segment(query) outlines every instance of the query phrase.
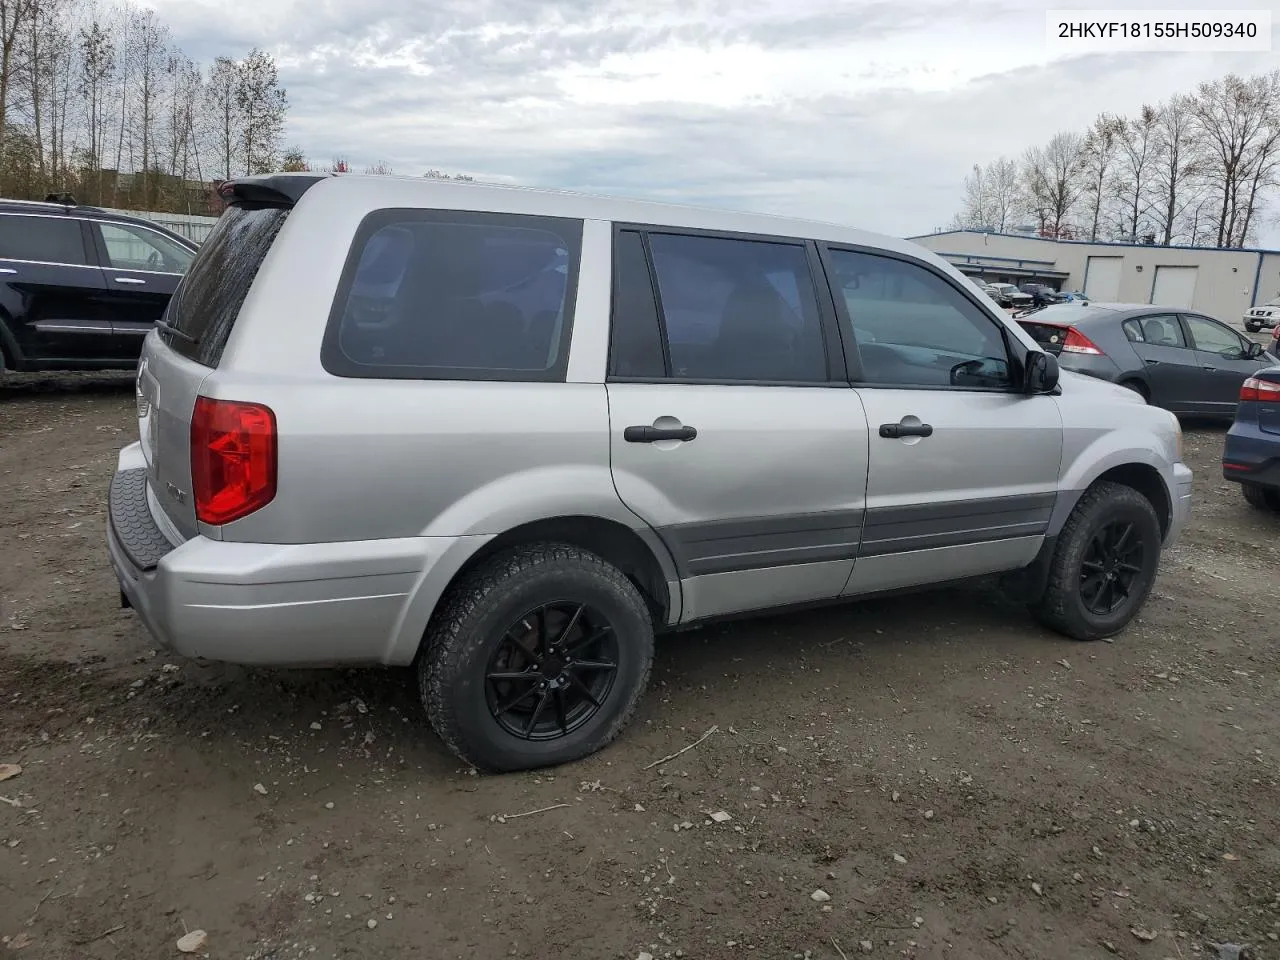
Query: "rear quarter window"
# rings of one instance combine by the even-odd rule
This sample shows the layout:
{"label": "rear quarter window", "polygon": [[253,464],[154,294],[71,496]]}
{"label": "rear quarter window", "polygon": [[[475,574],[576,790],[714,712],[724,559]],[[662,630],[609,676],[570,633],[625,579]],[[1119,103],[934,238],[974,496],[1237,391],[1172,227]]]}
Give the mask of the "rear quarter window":
{"label": "rear quarter window", "polygon": [[582,221],[504,214],[396,209],[371,213],[358,228],[338,289],[322,346],[321,361],[326,370],[337,376],[370,378],[553,381],[565,379],[581,244]]}
{"label": "rear quarter window", "polygon": [[201,247],[170,302],[164,318],[178,333],[161,332],[166,344],[176,352],[207,366],[217,367],[228,338],[259,269],[288,215],[288,209],[283,207],[233,205],[224,211],[210,236]]}

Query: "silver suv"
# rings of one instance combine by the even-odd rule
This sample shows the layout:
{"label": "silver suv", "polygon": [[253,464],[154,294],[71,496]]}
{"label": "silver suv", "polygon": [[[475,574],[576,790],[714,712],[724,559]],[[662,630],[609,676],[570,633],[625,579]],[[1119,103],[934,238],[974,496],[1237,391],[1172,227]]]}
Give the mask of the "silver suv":
{"label": "silver suv", "polygon": [[998,574],[1047,626],[1082,641],[1117,634],[1138,612],[1189,509],[1191,472],[1181,461],[1178,421],[1121,387],[1057,371],[1056,362],[949,264],[912,243],[826,224],[511,187],[376,177],[284,175],[234,181],[222,188],[230,204],[144,348],[137,380],[140,440],[123,449],[110,491],[109,551],[123,597],[160,642],[185,655],[249,664],[413,664],[433,728],[460,757],[486,771],[530,768],[578,759],[613,740],[632,713],[650,672],[655,634],[717,618]]}

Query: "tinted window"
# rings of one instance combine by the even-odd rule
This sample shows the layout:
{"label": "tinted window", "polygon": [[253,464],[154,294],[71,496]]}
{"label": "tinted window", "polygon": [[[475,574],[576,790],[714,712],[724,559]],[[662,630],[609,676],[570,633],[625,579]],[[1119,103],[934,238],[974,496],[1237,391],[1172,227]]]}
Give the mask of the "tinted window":
{"label": "tinted window", "polygon": [[670,360],[670,373],[672,377],[702,380],[746,380],[780,382],[814,382],[827,380],[826,361],[815,291],[804,246],[759,241],[671,235],[651,235],[650,242]]}
{"label": "tinted window", "polygon": [[1136,319],[1140,329],[1142,341],[1153,345],[1175,347],[1187,347],[1181,327],[1176,317],[1172,315],[1150,315]]}
{"label": "tinted window", "polygon": [[221,216],[209,238],[204,242],[170,302],[164,319],[183,335],[162,333],[170,347],[181,354],[209,366],[216,366],[251,285],[271,245],[288,215],[288,210],[274,207],[258,208],[231,206]]}
{"label": "tinted window", "polygon": [[357,233],[327,332],[322,357],[326,369],[341,376],[538,380],[564,378],[581,238],[580,221],[477,213],[387,210],[370,215]]}
{"label": "tinted window", "polygon": [[178,273],[184,273],[195,255],[190,250],[160,233],[136,225],[99,222],[97,226],[102,237],[107,256],[107,265],[113,268]]}
{"label": "tinted window", "polygon": [[1123,321],[1122,328],[1126,337],[1131,342],[1144,342],[1145,338],[1141,328],[1141,322],[1136,318],[1131,318]]}
{"label": "tinted window", "polygon": [[2,215],[0,219],[0,258],[62,264],[83,265],[87,263],[79,221],[63,218],[20,215]]}
{"label": "tinted window", "polygon": [[832,249],[829,253],[833,288],[843,299],[857,344],[865,382],[922,386],[962,386],[997,387],[1009,385],[1007,353],[1001,333],[995,322],[942,278],[916,264],[881,256]]}
{"label": "tinted window", "polygon": [[628,231],[617,235],[614,248],[614,275],[611,344],[610,349],[610,375],[622,377],[659,378],[667,375],[656,302],[641,234]]}
{"label": "tinted window", "polygon": [[1197,349],[1229,357],[1238,357],[1245,348],[1242,338],[1229,329],[1219,324],[1200,317],[1186,316],[1186,320]]}

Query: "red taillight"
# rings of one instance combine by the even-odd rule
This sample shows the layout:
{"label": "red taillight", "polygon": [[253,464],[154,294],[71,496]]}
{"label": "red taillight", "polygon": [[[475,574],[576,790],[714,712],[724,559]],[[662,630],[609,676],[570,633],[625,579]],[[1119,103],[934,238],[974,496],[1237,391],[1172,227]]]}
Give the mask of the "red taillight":
{"label": "red taillight", "polygon": [[1280,383],[1265,380],[1251,377],[1245,380],[1242,385],[1239,396],[1241,402],[1247,401],[1269,403],[1280,403]]}
{"label": "red taillight", "polygon": [[1062,345],[1062,352],[1091,355],[1101,355],[1102,351],[1088,338],[1073,327],[1069,327]]}
{"label": "red taillight", "polygon": [[277,469],[276,422],[272,411],[263,405],[198,397],[196,402],[191,428],[192,485],[198,519],[205,524],[220,525],[242,518],[270,502],[276,493]]}

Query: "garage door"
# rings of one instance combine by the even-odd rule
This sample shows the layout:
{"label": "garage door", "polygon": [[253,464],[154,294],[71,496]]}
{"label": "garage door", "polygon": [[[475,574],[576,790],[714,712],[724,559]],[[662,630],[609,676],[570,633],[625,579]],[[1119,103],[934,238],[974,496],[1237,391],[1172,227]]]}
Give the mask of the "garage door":
{"label": "garage door", "polygon": [[1155,279],[1150,303],[1155,305],[1185,308],[1192,308],[1197,278],[1197,266],[1156,266],[1155,271]]}
{"label": "garage door", "polygon": [[1121,257],[1102,257],[1090,256],[1087,261],[1084,293],[1089,299],[1104,302],[1117,302],[1120,298],[1121,266],[1123,261]]}

